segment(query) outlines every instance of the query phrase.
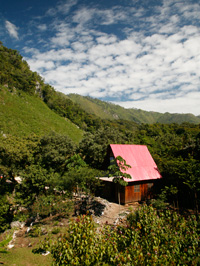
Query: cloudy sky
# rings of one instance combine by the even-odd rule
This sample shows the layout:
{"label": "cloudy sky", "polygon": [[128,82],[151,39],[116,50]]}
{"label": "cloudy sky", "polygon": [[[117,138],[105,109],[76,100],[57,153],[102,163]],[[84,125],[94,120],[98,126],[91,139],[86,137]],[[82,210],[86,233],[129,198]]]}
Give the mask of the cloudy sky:
{"label": "cloudy sky", "polygon": [[200,116],[200,2],[192,0],[67,0],[60,1],[54,0],[0,0],[0,39],[5,46],[18,50],[30,66],[31,70],[36,71],[50,84],[57,90],[66,94],[75,93],[86,95],[115,103],[127,108],[136,108],[151,111],[178,113],[192,113]]}

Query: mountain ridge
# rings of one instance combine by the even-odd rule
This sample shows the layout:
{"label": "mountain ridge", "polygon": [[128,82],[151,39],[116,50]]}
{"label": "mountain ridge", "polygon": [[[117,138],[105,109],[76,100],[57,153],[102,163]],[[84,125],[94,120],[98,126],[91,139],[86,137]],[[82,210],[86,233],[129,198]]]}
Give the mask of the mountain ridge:
{"label": "mountain ridge", "polygon": [[145,111],[141,109],[131,108],[126,109],[126,108],[120,106],[113,103],[108,102],[99,100],[99,99],[88,96],[82,96],[78,94],[68,94],[67,96],[74,102],[78,104],[87,112],[91,114],[94,114],[98,116],[103,119],[109,119],[113,120],[118,119],[123,119],[136,122],[137,123],[146,123],[150,124],[157,123],[176,123],[180,124],[185,122],[197,124],[200,123],[200,116],[196,116],[192,114],[188,113],[183,114],[175,113],[170,113],[168,112],[162,113],[151,111]]}

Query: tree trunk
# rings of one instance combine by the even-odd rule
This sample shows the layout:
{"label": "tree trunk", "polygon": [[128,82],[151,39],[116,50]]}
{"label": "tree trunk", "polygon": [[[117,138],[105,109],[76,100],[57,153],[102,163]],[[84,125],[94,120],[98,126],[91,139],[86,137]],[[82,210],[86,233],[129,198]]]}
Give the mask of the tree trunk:
{"label": "tree trunk", "polygon": [[120,211],[120,185],[118,183],[118,197],[119,209],[119,213]]}

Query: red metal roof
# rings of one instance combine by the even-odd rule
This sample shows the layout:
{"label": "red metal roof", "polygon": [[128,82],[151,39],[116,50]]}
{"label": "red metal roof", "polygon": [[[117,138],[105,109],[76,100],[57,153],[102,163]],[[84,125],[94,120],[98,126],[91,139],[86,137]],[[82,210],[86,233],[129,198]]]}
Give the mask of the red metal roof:
{"label": "red metal roof", "polygon": [[160,179],[161,178],[161,174],[160,174],[156,164],[153,159],[146,145],[139,145],[117,144],[111,144],[110,146],[113,153],[114,157],[120,156],[125,160],[127,164],[131,166],[126,172],[126,173],[131,175],[132,179],[128,179],[124,178],[124,180],[128,182],[137,181]]}

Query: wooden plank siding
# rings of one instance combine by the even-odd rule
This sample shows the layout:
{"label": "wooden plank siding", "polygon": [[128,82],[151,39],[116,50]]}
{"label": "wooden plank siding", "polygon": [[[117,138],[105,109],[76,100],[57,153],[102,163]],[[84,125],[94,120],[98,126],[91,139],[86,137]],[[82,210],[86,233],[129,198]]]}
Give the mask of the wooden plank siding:
{"label": "wooden plank siding", "polygon": [[101,196],[109,200],[112,200],[118,203],[118,192],[120,188],[120,203],[123,204],[127,204],[133,202],[140,201],[144,201],[148,199],[152,198],[152,192],[151,190],[153,186],[153,181],[147,182],[148,181],[140,182],[131,182],[126,186],[119,186],[118,184],[108,181],[103,181],[104,187],[103,185],[103,189],[101,192]]}
{"label": "wooden plank siding", "polygon": [[152,181],[150,182],[130,182],[125,188],[125,197],[124,204],[133,202],[138,201],[143,201],[151,198],[152,196],[151,190],[153,186],[153,182]]}

